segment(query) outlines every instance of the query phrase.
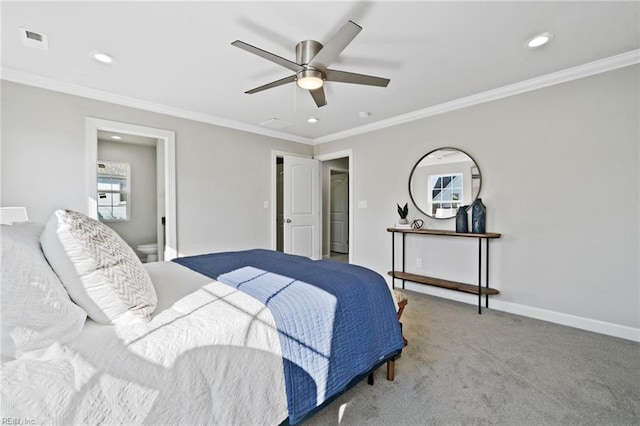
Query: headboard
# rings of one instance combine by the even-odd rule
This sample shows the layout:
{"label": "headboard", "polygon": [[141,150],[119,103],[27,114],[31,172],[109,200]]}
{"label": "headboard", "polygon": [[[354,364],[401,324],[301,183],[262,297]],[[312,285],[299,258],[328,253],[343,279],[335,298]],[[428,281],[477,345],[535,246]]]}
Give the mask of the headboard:
{"label": "headboard", "polygon": [[25,207],[0,207],[0,224],[5,225],[10,225],[14,223],[20,222],[24,222],[28,221],[27,211]]}

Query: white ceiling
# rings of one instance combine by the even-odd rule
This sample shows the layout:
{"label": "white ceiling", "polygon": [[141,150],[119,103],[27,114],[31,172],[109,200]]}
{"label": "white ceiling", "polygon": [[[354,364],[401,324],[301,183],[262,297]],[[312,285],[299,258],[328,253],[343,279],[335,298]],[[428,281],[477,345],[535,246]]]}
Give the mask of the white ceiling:
{"label": "white ceiling", "polygon": [[[438,105],[613,56],[631,52],[635,55],[640,47],[640,1],[485,2],[419,1],[353,2],[349,1],[247,2],[2,2],[2,78],[229,126],[306,142],[326,140],[355,128],[368,127]],[[388,88],[326,82],[325,87],[328,105],[318,110],[309,94],[293,83],[248,96],[244,91],[292,74],[288,70],[229,44],[238,39],[294,61],[296,43],[307,38],[325,43],[349,19],[364,28],[330,68],[391,78]],[[27,48],[21,41],[18,26],[49,36],[49,51]],[[546,30],[556,34],[552,43],[537,50],[523,48],[525,40]],[[112,54],[118,61],[110,66],[96,62],[89,55],[97,50]],[[274,117],[292,124],[276,132],[259,124]],[[314,115],[321,122],[311,125],[305,120]],[[369,118],[359,118],[362,111],[371,112]]]}

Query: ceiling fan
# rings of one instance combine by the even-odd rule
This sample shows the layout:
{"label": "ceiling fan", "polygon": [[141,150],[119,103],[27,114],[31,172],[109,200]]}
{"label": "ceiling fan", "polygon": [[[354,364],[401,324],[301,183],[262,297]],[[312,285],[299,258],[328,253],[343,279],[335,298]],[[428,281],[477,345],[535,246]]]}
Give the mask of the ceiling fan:
{"label": "ceiling fan", "polygon": [[259,92],[296,81],[298,86],[309,91],[317,106],[322,107],[327,104],[323,86],[325,81],[339,82],[384,87],[388,85],[390,79],[330,69],[328,67],[357,35],[363,28],[352,21],[348,21],[325,46],[315,40],[306,40],[299,43],[295,46],[296,61],[294,62],[246,43],[239,40],[233,41],[232,45],[247,51],[268,60],[295,72],[295,74],[258,87],[245,92],[251,94]]}

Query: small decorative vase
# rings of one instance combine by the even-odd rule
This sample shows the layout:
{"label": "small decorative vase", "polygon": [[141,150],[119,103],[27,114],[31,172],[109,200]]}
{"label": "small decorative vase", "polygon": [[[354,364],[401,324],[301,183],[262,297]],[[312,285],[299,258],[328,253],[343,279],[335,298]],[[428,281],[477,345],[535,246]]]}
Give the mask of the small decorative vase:
{"label": "small decorative vase", "polygon": [[399,219],[399,224],[408,224],[408,220],[406,218],[403,218]]}
{"label": "small decorative vase", "polygon": [[468,233],[468,219],[467,210],[469,206],[462,206],[458,208],[456,216],[456,233]]}
{"label": "small decorative vase", "polygon": [[480,198],[477,198],[472,205],[472,233],[486,233],[486,207]]}

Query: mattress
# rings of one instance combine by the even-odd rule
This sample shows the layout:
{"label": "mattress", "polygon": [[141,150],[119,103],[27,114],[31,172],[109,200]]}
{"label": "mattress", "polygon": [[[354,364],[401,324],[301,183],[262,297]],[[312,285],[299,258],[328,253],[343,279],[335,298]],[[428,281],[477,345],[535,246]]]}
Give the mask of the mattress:
{"label": "mattress", "polygon": [[287,418],[287,403],[282,362],[282,353],[273,315],[261,302],[233,288],[172,262],[159,262],[145,265],[155,285],[158,297],[158,305],[151,321],[146,324],[125,327],[100,325],[88,319],[79,340],[70,347],[55,346],[35,359],[20,359],[3,364],[2,417],[37,419],[39,423],[68,424],[121,424],[125,423],[180,424],[278,424]]}

